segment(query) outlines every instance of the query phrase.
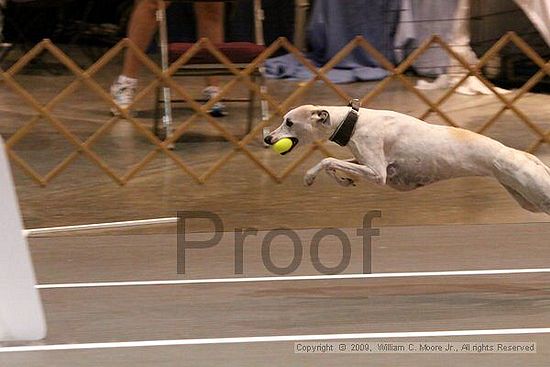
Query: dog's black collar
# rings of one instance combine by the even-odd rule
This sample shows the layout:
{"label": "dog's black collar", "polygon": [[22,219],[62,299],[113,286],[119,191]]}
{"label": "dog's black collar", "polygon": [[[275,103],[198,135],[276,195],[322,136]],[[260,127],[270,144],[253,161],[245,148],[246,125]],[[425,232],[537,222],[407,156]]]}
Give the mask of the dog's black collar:
{"label": "dog's black collar", "polygon": [[348,144],[355,129],[356,123],[358,119],[359,105],[357,100],[353,100],[348,104],[351,108],[344,121],[340,123],[340,124],[332,135],[329,140],[334,142],[341,146],[345,146]]}

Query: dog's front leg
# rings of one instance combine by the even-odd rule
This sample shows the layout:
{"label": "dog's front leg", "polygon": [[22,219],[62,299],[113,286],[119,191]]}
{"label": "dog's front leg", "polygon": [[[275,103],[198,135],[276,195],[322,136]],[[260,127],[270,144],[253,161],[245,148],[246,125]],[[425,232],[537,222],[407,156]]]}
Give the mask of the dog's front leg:
{"label": "dog's front leg", "polygon": [[[346,177],[342,177],[339,173],[338,174],[336,169],[334,169],[326,168],[325,171],[329,176],[333,177],[338,184],[345,187],[351,186],[349,185],[355,186],[354,180],[350,178]],[[350,159],[344,160],[344,162],[355,163],[357,164],[359,162],[354,158]]]}
{"label": "dog's front leg", "polygon": [[[333,158],[325,158],[315,166],[308,170],[304,178],[304,182],[306,186],[310,186],[314,181],[320,171],[325,170],[332,175],[337,170],[350,174],[359,176],[379,184],[384,184],[386,179],[384,170],[378,169],[378,170],[366,165],[359,164],[354,160],[340,160]],[[350,179],[338,178],[348,182],[348,185],[354,182]]]}

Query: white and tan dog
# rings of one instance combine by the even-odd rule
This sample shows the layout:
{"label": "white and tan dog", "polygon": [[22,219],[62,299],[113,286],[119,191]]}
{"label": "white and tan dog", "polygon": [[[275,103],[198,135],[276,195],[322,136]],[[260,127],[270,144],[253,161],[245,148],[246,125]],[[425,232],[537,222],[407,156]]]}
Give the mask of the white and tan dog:
{"label": "white and tan dog", "polygon": [[[347,145],[355,158],[348,160],[326,158],[308,171],[303,179],[306,185],[311,185],[319,172],[324,170],[343,186],[354,185],[352,178],[338,176],[338,171],[355,176],[359,176],[377,184],[386,185],[398,190],[407,191],[446,179],[468,176],[494,176],[523,208],[532,212],[544,212],[550,215],[550,169],[535,156],[506,146],[488,137],[464,129],[434,125],[404,114],[391,111],[360,108],[354,129],[350,131]],[[284,116],[283,124],[265,138],[266,144],[273,144],[283,138],[290,138],[293,143],[288,152],[298,144],[331,138],[351,112],[351,107],[303,105],[290,111]]]}

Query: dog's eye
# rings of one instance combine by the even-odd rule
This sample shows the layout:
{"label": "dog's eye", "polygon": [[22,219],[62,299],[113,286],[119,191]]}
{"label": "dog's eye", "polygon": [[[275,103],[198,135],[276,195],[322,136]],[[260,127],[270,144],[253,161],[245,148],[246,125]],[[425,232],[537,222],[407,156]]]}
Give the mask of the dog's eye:
{"label": "dog's eye", "polygon": [[285,125],[286,123],[286,126],[290,127],[294,124],[293,123],[291,120],[287,119]]}

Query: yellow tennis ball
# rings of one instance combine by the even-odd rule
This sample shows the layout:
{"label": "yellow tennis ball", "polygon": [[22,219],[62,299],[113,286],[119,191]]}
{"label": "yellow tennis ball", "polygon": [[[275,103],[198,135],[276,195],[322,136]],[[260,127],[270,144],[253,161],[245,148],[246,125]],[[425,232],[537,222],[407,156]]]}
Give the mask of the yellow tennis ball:
{"label": "yellow tennis ball", "polygon": [[293,144],[292,140],[289,138],[282,138],[272,145],[272,149],[276,152],[280,154],[284,153],[291,149],[291,148]]}

